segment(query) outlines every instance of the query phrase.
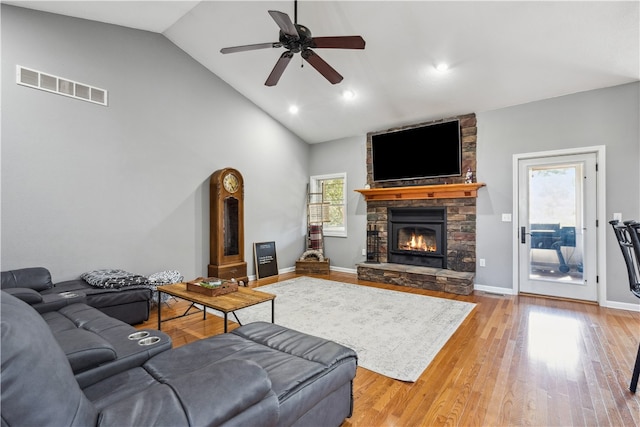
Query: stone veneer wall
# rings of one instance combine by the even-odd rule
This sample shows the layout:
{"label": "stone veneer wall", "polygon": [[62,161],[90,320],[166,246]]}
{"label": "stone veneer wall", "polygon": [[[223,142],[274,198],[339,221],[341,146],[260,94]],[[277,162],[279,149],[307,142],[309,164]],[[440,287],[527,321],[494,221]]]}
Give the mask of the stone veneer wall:
{"label": "stone veneer wall", "polygon": [[[444,199],[373,201],[367,202],[367,226],[369,230],[375,226],[379,233],[379,260],[383,263],[387,263],[387,249],[388,207],[446,207],[447,217],[447,268],[455,271],[466,272],[475,272],[476,262],[476,198],[454,198]],[[454,177],[408,180],[379,182],[373,182],[372,176],[371,135],[385,132],[368,133],[367,138],[367,182],[371,188],[379,188],[464,183],[466,170],[471,169],[474,173],[475,178],[477,133],[475,113],[436,121],[394,129],[386,131],[401,130],[459,118],[461,127],[462,157],[462,176]],[[431,155],[437,155],[437,147],[434,147]]]}

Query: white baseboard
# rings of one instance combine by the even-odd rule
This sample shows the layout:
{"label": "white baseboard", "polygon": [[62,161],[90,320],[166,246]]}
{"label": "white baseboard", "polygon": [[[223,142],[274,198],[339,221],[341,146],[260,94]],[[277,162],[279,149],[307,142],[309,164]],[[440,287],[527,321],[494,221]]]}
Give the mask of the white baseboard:
{"label": "white baseboard", "polygon": [[619,302],[613,301],[606,301],[604,305],[602,306],[609,308],[625,310],[637,312],[640,312],[640,304],[626,303]]}
{"label": "white baseboard", "polygon": [[[287,267],[289,268],[278,269],[278,274],[282,274],[291,272],[295,272],[295,267]],[[256,275],[252,275],[248,277],[249,282],[250,281],[254,281],[257,280],[257,276]]]}
{"label": "white baseboard", "polygon": [[513,289],[509,288],[498,287],[492,286],[482,285],[478,284],[474,284],[474,290],[481,291],[493,294],[510,295],[514,295],[514,293]]}
{"label": "white baseboard", "polygon": [[330,266],[330,270],[333,271],[346,273],[357,274],[357,270],[355,269],[346,268],[340,267]]}
{"label": "white baseboard", "polygon": [[[600,306],[608,308],[640,312],[640,304],[627,303],[612,301],[606,301]],[[508,295],[516,295],[513,289],[475,284],[474,286],[474,290],[482,291],[490,293]]]}

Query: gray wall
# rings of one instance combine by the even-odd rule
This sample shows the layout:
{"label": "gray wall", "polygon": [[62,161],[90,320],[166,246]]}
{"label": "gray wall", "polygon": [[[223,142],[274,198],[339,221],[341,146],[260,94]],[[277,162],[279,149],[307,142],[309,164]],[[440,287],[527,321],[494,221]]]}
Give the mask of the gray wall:
{"label": "gray wall", "polygon": [[[1,266],[3,270],[37,265],[49,267],[56,281],[74,278],[86,270],[101,268],[120,268],[144,275],[168,269],[178,269],[187,279],[206,274],[209,257],[209,176],[222,167],[236,167],[245,178],[245,252],[250,274],[254,274],[252,243],[275,240],[280,268],[294,265],[304,246],[304,208],[310,147],[171,43],[163,35],[2,5],[1,237]],[[17,85],[15,66],[20,65],[109,90],[109,107],[105,107]]]}
{"label": "gray wall", "polygon": [[[478,127],[477,160],[477,181],[486,183],[486,187],[479,189],[477,228],[477,257],[486,259],[486,267],[477,267],[476,285],[512,289],[512,223],[501,222],[501,214],[512,212],[512,158],[514,154],[602,145],[606,146],[607,173],[606,206],[607,218],[601,218],[601,226],[610,227],[607,222],[614,212],[622,212],[625,219],[640,218],[640,134],[640,82],[570,95],[488,112],[476,112]],[[366,181],[365,154],[366,135],[315,145],[311,149],[311,169],[314,174],[346,171],[350,189],[362,188]],[[358,256],[366,239],[366,205],[359,193],[349,198],[348,239],[326,238],[327,255],[331,257],[333,267],[353,269],[355,263],[363,261],[364,257]],[[607,301],[637,304],[637,299],[631,294],[622,257],[612,232],[607,231],[606,250],[607,274]]]}

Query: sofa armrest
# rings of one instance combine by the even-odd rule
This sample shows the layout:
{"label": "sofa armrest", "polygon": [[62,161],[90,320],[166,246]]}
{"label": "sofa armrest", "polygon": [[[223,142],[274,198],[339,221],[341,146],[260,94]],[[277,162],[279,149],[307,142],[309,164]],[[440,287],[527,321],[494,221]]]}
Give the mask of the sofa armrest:
{"label": "sofa armrest", "polygon": [[277,424],[279,404],[266,372],[254,362],[243,360],[227,360],[210,364],[203,368],[175,378],[170,378],[163,384],[156,384],[144,391],[107,407],[100,413],[98,425],[104,426],[143,425],[200,425],[219,426],[247,425],[258,420],[261,426],[271,426]]}
{"label": "sofa armrest", "polygon": [[33,307],[38,313],[42,314],[59,310],[68,305],[79,303],[86,303],[87,299],[85,294],[81,292],[63,292],[59,293],[42,293],[42,302],[33,305]]}
{"label": "sofa armrest", "polygon": [[5,289],[6,292],[27,303],[31,305],[41,303],[43,299],[42,295],[38,292],[30,288],[16,287],[14,288],[9,288]]}
{"label": "sofa armrest", "polygon": [[17,287],[30,288],[38,291],[42,291],[53,287],[50,272],[45,267],[31,267],[27,268],[19,269],[1,272],[0,276],[0,287],[4,290]]}

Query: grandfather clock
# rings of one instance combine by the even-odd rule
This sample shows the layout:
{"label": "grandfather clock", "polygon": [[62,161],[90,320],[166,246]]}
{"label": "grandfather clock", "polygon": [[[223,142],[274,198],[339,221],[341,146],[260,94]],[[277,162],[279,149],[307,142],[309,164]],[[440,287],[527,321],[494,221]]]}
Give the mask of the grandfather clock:
{"label": "grandfather clock", "polygon": [[247,270],[247,265],[244,259],[244,188],[242,175],[236,170],[231,168],[226,168],[214,172],[210,179],[210,263],[208,267],[208,276],[226,279],[234,279],[248,283]]}

